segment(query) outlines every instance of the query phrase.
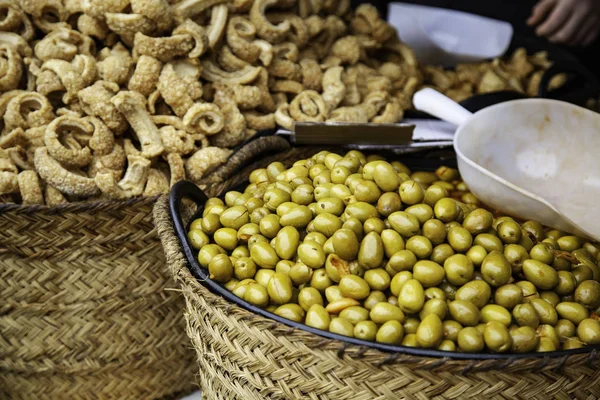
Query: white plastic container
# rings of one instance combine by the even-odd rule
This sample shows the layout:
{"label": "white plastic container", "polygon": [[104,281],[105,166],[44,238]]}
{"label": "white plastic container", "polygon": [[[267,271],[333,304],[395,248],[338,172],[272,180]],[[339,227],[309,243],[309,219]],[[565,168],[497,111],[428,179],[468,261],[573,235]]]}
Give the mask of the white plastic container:
{"label": "white plastic container", "polygon": [[426,64],[439,65],[450,67],[459,63],[483,61],[503,55],[509,46],[513,33],[512,25],[506,22],[457,11],[425,6],[402,3],[398,2],[389,4],[388,22],[396,28],[402,41],[409,45],[414,51],[419,61]]}

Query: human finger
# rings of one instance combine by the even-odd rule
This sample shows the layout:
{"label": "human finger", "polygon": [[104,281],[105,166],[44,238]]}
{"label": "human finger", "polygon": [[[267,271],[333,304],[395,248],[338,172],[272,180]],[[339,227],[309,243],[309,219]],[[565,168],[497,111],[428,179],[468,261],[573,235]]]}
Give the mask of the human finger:
{"label": "human finger", "polygon": [[583,46],[587,37],[594,32],[597,28],[596,26],[598,22],[595,18],[591,18],[585,21],[585,22],[577,31],[574,38],[568,43],[571,46]]}
{"label": "human finger", "polygon": [[542,0],[535,5],[532,10],[532,13],[526,22],[528,25],[533,26],[537,25],[543,21],[550,12],[556,5],[556,0]]}
{"label": "human finger", "polygon": [[558,3],[553,9],[549,16],[536,30],[536,34],[540,36],[551,36],[562,28],[568,20],[572,12],[570,8],[563,3]]}
{"label": "human finger", "polygon": [[[554,33],[548,38],[550,42],[557,43],[564,43],[569,44],[576,41],[577,36],[580,31],[587,22],[585,15],[582,15],[576,11],[574,11],[565,22],[559,30]],[[592,17],[587,19],[593,19]]]}

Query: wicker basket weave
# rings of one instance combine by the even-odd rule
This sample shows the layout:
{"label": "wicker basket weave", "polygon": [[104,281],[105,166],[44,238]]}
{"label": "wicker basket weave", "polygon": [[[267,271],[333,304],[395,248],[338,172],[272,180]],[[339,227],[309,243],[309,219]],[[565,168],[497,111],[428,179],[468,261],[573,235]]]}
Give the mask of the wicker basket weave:
{"label": "wicker basket weave", "polygon": [[[294,329],[270,319],[256,315],[211,292],[190,274],[169,214],[168,198],[164,196],[158,200],[154,210],[155,223],[165,251],[169,268],[180,285],[186,301],[187,332],[195,349],[200,371],[200,381],[205,399],[242,399],[246,400],[271,399],[369,400],[374,399],[584,399],[600,399],[600,354],[596,351],[559,357],[538,357],[468,360],[416,356],[398,353],[386,353],[370,347],[358,346],[316,335],[300,329]],[[275,158],[287,164],[310,155],[310,149],[293,149],[273,158],[264,159],[220,184],[205,188],[206,195],[213,196],[247,179],[251,168],[265,166]],[[188,207],[181,213],[186,224],[196,207]]]}
{"label": "wicker basket weave", "polygon": [[[77,203],[53,207],[0,204],[0,399],[11,398],[36,399],[91,399],[95,398],[136,399],[153,399],[191,391],[196,387],[196,367],[182,316],[185,305],[181,293],[173,289],[176,285],[166,265],[164,254],[152,220],[152,210],[156,197],[121,202]],[[258,156],[262,150],[283,150],[281,141],[261,137],[243,153]],[[239,168],[239,163],[248,160],[234,155],[223,171]],[[212,179],[219,182],[217,174]]]}

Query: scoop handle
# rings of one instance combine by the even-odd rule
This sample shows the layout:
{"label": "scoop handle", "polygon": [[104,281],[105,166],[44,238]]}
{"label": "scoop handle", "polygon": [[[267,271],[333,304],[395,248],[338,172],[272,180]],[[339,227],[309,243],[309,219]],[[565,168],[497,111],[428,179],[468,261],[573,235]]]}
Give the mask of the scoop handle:
{"label": "scoop handle", "polygon": [[429,88],[424,88],[415,93],[413,97],[413,105],[417,110],[422,111],[458,126],[462,125],[467,119],[473,115],[472,113],[448,97],[433,89]]}

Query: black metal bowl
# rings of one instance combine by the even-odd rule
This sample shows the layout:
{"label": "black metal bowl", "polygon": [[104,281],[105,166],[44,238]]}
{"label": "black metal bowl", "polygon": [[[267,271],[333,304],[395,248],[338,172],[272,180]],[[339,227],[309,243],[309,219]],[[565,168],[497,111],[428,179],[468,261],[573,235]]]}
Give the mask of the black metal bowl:
{"label": "black metal bowl", "polygon": [[[194,201],[198,207],[191,221],[200,216],[204,205],[208,198],[196,185],[188,181],[181,181],[174,185],[170,193],[170,214],[173,221],[175,231],[188,262],[188,267],[192,275],[203,285],[214,293],[239,306],[249,311],[296,329],[300,329],[326,338],[340,341],[352,345],[374,348],[384,352],[406,354],[425,357],[446,358],[469,360],[535,358],[551,358],[584,353],[589,353],[600,350],[600,345],[565,351],[560,351],[545,353],[502,354],[445,352],[443,351],[388,345],[351,338],[307,326],[281,317],[257,307],[238,297],[226,289],[220,284],[210,279],[207,270],[200,265],[197,260],[197,251],[192,248],[186,235],[190,224],[185,225],[181,216],[181,206],[183,198],[188,198]],[[434,170],[441,165],[456,166],[451,160],[440,160],[412,157],[403,157],[401,161],[412,168],[423,170]],[[243,190],[245,184],[238,187],[233,187],[228,190]]]}

